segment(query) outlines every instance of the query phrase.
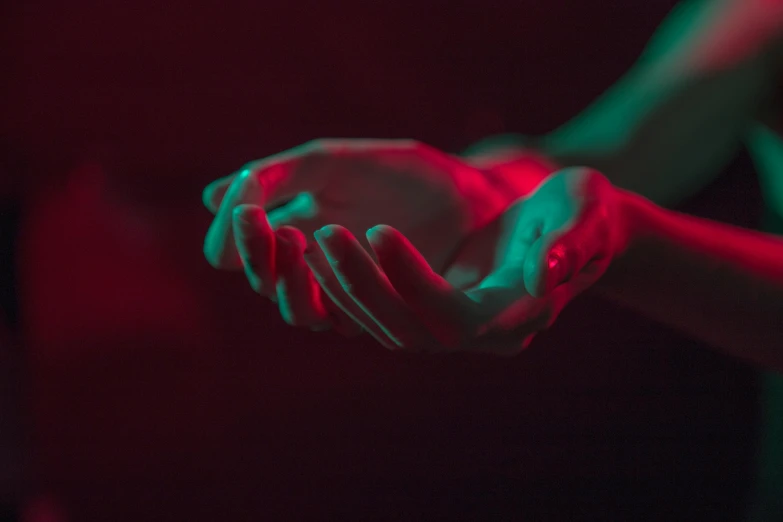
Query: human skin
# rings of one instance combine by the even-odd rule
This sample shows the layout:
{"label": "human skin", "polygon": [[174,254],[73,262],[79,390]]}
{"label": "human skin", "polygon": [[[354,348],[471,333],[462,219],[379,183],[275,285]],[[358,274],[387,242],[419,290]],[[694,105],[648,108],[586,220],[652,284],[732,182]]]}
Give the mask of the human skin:
{"label": "human skin", "polygon": [[[662,206],[675,204],[707,184],[737,149],[748,128],[769,101],[771,71],[782,11],[776,2],[722,0],[717,2],[692,1],[683,3],[660,28],[636,66],[605,95],[576,118],[550,135],[532,140],[532,147],[558,166],[588,165],[601,171],[615,187],[637,193]],[[662,278],[663,285],[655,298],[636,290],[640,286],[613,287],[612,296],[658,319],[684,328],[698,337],[714,340],[709,324],[682,323],[702,319],[691,319],[665,303],[681,301],[682,281]],[[499,161],[493,147],[474,147],[474,159],[496,164],[485,168],[509,187],[519,183],[529,186],[528,177],[522,175],[514,159]],[[659,236],[678,229],[681,216],[667,215],[659,208],[635,205],[637,230],[655,230]],[[488,227],[476,229],[465,237],[461,252],[470,251],[471,243],[488,241],[495,246],[487,252],[496,252],[498,244],[482,236],[499,237]],[[684,263],[682,257],[669,255],[679,239],[653,241],[662,252],[661,261]],[[537,275],[527,278],[540,281],[550,279],[548,254],[539,256]],[[573,236],[581,221],[581,216],[574,216],[570,227],[558,227],[558,234]],[[698,258],[726,255],[723,251],[711,250],[702,244]],[[641,265],[631,263],[633,255],[624,258],[626,273]],[[706,233],[717,234],[726,232],[718,226],[699,229]],[[736,278],[749,278],[745,262],[744,273],[736,266]],[[581,201],[565,196],[560,205]],[[568,266],[566,272],[578,274],[579,266]],[[719,310],[712,319],[725,318],[725,310]],[[646,300],[655,299],[658,304],[653,308]],[[668,273],[677,272],[679,265],[675,265]],[[587,238],[574,244],[588,244]],[[361,239],[362,231],[352,230]],[[533,283],[527,290],[536,293]],[[667,228],[663,224],[679,223]],[[550,197],[546,201],[559,203]]]}

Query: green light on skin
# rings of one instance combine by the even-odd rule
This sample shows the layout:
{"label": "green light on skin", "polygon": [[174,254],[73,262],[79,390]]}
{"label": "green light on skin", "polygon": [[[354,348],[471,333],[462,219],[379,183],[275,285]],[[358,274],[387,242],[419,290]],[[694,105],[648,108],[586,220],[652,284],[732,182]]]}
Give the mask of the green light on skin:
{"label": "green light on skin", "polygon": [[269,212],[268,217],[271,226],[275,228],[289,222],[297,220],[312,219],[318,214],[319,208],[318,203],[312,193],[308,192],[301,192],[289,202],[283,206]]}

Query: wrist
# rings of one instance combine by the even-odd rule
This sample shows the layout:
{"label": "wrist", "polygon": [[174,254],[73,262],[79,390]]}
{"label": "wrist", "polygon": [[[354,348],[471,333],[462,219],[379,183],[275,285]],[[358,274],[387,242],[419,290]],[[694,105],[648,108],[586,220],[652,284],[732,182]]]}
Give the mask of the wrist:
{"label": "wrist", "polygon": [[617,204],[620,226],[620,243],[619,256],[636,246],[645,238],[650,236],[655,229],[656,217],[663,209],[659,207],[649,200],[635,193],[614,187],[617,193]]}
{"label": "wrist", "polygon": [[637,195],[613,186],[615,193],[615,202],[616,214],[614,218],[616,221],[616,250],[615,259],[624,255],[637,241],[643,227],[639,212],[640,203],[637,199]]}
{"label": "wrist", "polygon": [[603,276],[595,283],[594,288],[600,293],[607,297],[614,298],[623,295],[626,291],[628,275],[639,269],[634,267],[638,261],[640,246],[652,233],[654,216],[657,207],[650,201],[632,192],[617,188],[613,186],[614,196],[614,214],[608,218],[610,228],[613,232],[615,248],[613,257]]}

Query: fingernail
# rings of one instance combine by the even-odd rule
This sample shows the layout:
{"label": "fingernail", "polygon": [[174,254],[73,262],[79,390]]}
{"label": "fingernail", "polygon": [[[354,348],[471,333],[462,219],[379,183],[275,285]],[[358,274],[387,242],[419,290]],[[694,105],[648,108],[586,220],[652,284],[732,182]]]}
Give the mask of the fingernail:
{"label": "fingernail", "polygon": [[383,240],[385,236],[388,237],[388,233],[385,229],[385,225],[377,225],[367,230],[366,234],[365,234],[368,240],[371,244],[376,244]]}
{"label": "fingernail", "polygon": [[333,235],[334,235],[334,229],[328,225],[319,229],[314,232],[314,237],[318,240],[327,239]]}
{"label": "fingernail", "polygon": [[339,255],[344,249],[343,241],[336,241],[335,227],[327,226],[316,231],[314,234],[316,240],[328,258],[332,255]]}

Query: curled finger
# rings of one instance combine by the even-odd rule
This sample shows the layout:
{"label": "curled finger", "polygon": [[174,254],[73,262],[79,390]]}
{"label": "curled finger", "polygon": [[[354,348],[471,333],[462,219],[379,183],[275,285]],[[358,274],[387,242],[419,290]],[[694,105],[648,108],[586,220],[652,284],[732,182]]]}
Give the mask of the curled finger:
{"label": "curled finger", "polygon": [[233,227],[237,250],[242,264],[251,287],[260,294],[271,298],[276,299],[276,274],[276,238],[263,210],[259,207],[251,205],[240,205],[233,211]]}
{"label": "curled finger", "polygon": [[474,330],[478,325],[477,306],[463,292],[454,287],[432,269],[420,252],[398,231],[391,227],[380,225],[368,230],[367,238],[388,280],[399,295],[444,347],[458,349],[471,339]]}
{"label": "curled finger", "polygon": [[344,292],[350,296],[353,300],[397,346],[414,350],[435,349],[438,343],[426,326],[400,296],[366,250],[359,243],[347,229],[333,224],[316,231],[315,236]]}
{"label": "curled finger", "polygon": [[322,302],[319,286],[304,259],[303,254],[306,244],[306,238],[302,232],[292,227],[282,227],[276,231],[277,247],[276,265],[278,270],[276,282],[277,295],[281,314],[286,322],[294,326],[308,327],[315,330],[326,330],[330,325],[329,315]]}
{"label": "curled finger", "polygon": [[549,294],[557,287],[566,283],[579,276],[582,286],[586,280],[596,281],[603,272],[595,269],[608,265],[612,248],[606,219],[598,205],[590,205],[574,220],[555,230],[547,231],[531,245],[524,262],[524,282],[527,289],[532,295],[540,297]]}
{"label": "curled finger", "polygon": [[347,316],[378,341],[383,346],[388,349],[398,348],[397,344],[385,334],[381,328],[376,324],[344,290],[334,273],[330,264],[319,245],[311,244],[307,249],[304,256],[307,263],[311,269],[320,287],[326,296]]}

